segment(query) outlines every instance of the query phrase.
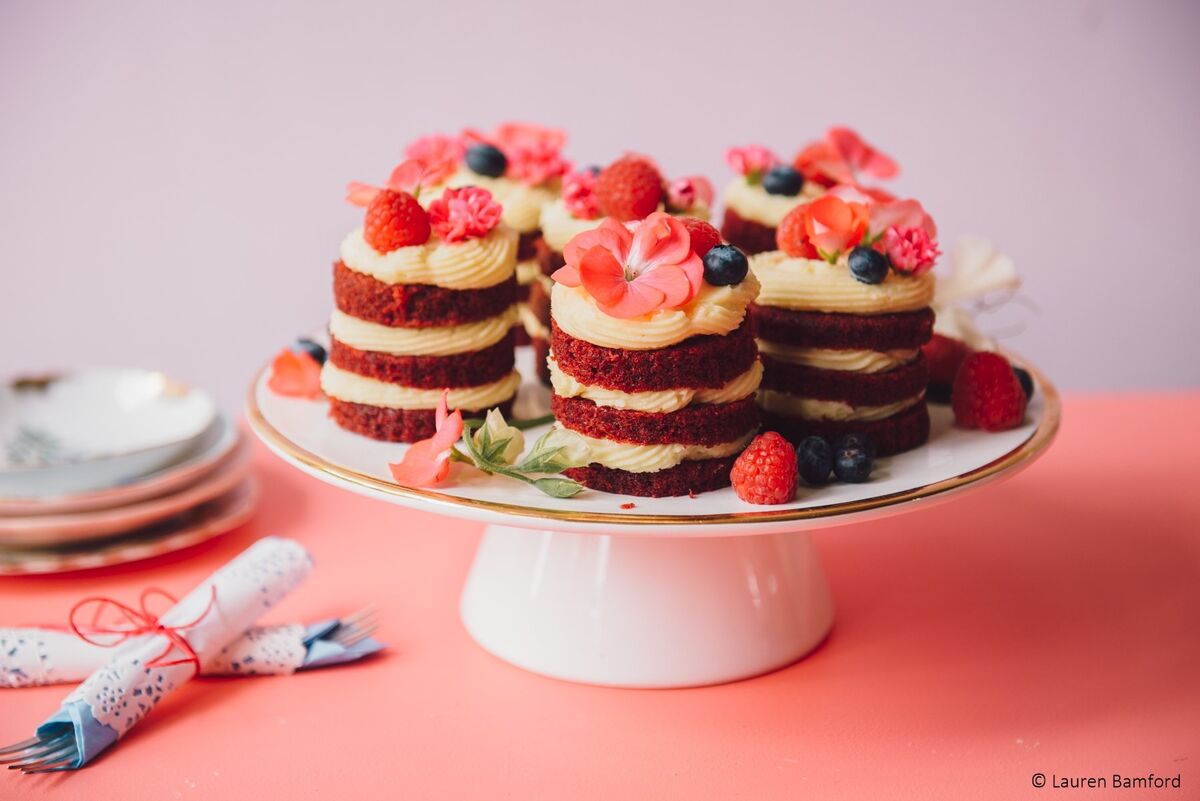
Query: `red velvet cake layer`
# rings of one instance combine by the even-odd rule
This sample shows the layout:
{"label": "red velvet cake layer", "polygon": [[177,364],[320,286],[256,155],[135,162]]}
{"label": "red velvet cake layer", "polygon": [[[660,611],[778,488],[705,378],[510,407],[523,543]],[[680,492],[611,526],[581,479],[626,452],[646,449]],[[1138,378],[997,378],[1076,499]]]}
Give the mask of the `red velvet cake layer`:
{"label": "red velvet cake layer", "polygon": [[584,398],[567,398],[552,394],[552,413],[565,427],[594,438],[637,444],[679,444],[714,446],[734,441],[757,429],[759,424],[759,413],[753,396],[732,403],[692,405],[673,412],[659,413],[620,409],[599,405]]}
{"label": "red velvet cake layer", "polygon": [[360,319],[392,327],[417,327],[448,326],[474,322],[500,315],[517,300],[515,275],[501,283],[483,289],[453,290],[425,284],[387,284],[371,276],[353,271],[339,261],[334,264],[334,295],[337,308],[344,313]]}
{"label": "red velvet cake layer", "polygon": [[933,311],[927,308],[912,312],[890,314],[864,315],[796,311],[778,307],[750,304],[749,317],[756,336],[769,341],[801,347],[840,349],[858,349],[880,351],[920,348],[932,337],[934,317]]}
{"label": "red velvet cake layer", "polygon": [[922,392],[928,383],[928,365],[923,355],[918,354],[917,360],[888,371],[874,373],[820,369],[778,361],[766,355],[761,356],[764,368],[762,388],[776,390],[807,398],[844,402],[854,406],[881,406],[905,400]]}
{"label": "red velvet cake layer", "polygon": [[909,450],[925,443],[928,439],[930,422],[926,405],[923,401],[890,417],[871,422],[851,421],[844,422],[812,420],[763,412],[764,428],[779,432],[795,445],[809,435],[823,436],[832,442],[849,433],[860,433],[869,436],[875,444],[878,456],[887,456]]}
{"label": "red velvet cake layer", "polygon": [[648,497],[663,497],[678,496],[715,490],[730,485],[730,472],[736,456],[703,460],[685,461],[672,468],[650,473],[638,473],[609,468],[597,464],[565,470],[564,474],[592,489],[610,493]]}
{"label": "red velvet cake layer", "polygon": [[[407,410],[386,408],[348,402],[330,398],[330,415],[338,425],[347,430],[378,440],[398,442],[413,442],[430,437],[435,431],[435,410]],[[512,399],[498,406],[506,418],[511,417]],[[474,410],[462,409],[464,417],[481,417],[487,410]]]}
{"label": "red velvet cake layer", "polygon": [[655,391],[682,388],[719,388],[750,369],[757,355],[757,348],[746,323],[726,336],[695,336],[666,348],[651,350],[626,350],[602,347],[573,337],[551,324],[551,348],[558,367],[581,383],[626,392]]}
{"label": "red velvet cake layer", "polygon": [[764,225],[758,222],[744,218],[728,207],[724,211],[724,217],[720,231],[725,240],[739,248],[748,255],[779,249],[776,243],[776,228]]}
{"label": "red velvet cake layer", "polygon": [[423,389],[476,386],[501,380],[512,371],[514,364],[514,331],[510,331],[506,336],[493,346],[477,351],[447,356],[402,356],[356,349],[335,339],[331,340],[329,357],[334,365],[349,372],[377,380]]}

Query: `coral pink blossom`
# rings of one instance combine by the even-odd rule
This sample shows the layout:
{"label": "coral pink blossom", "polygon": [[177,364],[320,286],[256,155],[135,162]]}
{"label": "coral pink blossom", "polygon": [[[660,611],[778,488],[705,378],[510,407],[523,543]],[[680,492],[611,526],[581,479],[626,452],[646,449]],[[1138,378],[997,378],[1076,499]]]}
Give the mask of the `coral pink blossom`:
{"label": "coral pink blossom", "polygon": [[461,139],[440,134],[418,138],[405,149],[405,158],[420,162],[426,170],[425,182],[433,186],[442,182],[455,172],[465,153],[465,148]]}
{"label": "coral pink blossom", "polygon": [[393,477],[399,485],[414,487],[427,487],[438,483],[447,477],[450,466],[449,461],[451,450],[462,434],[463,424],[461,412],[457,410],[448,414],[447,405],[448,390],[444,390],[435,413],[435,434],[430,438],[413,443],[405,453],[400,462],[388,464]]}
{"label": "coral pink blossom", "polygon": [[278,354],[273,361],[268,386],[275,393],[283,396],[313,399],[320,397],[321,393],[320,382],[321,367],[312,356],[306,353],[285,349]]}
{"label": "coral pink blossom", "polygon": [[734,171],[746,177],[752,182],[760,180],[763,174],[779,163],[779,158],[771,151],[763,146],[755,145],[741,147],[732,147],[726,153],[726,161]]}
{"label": "coral pink blossom", "polygon": [[844,201],[840,198],[827,194],[804,206],[803,223],[807,242],[825,259],[833,261],[843,252],[857,246],[866,232],[868,223],[868,208],[862,204]]}
{"label": "coral pink blossom", "polygon": [[597,178],[596,174],[589,170],[584,170],[580,172],[570,172],[564,177],[562,185],[562,192],[564,204],[572,216],[579,219],[595,219],[600,216],[600,208],[595,192]]}
{"label": "coral pink blossom", "polygon": [[690,209],[698,203],[707,208],[712,203],[714,192],[712,184],[704,176],[686,176],[674,180],[669,183],[667,190],[667,200],[669,208],[676,211],[685,211]]}
{"label": "coral pink blossom", "polygon": [[894,195],[880,188],[849,184],[840,184],[830,189],[828,193],[850,202],[855,202],[870,206],[877,203],[888,203],[897,199]]}
{"label": "coral pink blossom", "polygon": [[[397,192],[403,192],[418,195],[421,185],[430,182],[428,169],[424,163],[415,159],[409,159],[394,168],[384,188]],[[382,188],[359,182],[350,182],[347,186],[346,200],[356,206],[365,207],[381,192]]]}
{"label": "coral pink blossom", "polygon": [[794,160],[794,166],[807,178],[826,186],[834,186],[838,184],[858,184],[860,173],[881,179],[894,177],[899,171],[898,164],[888,156],[867,143],[859,134],[847,127],[833,127],[827,132],[823,140],[809,145]]}
{"label": "coral pink blossom", "polygon": [[457,189],[447,188],[441,197],[431,203],[429,207],[430,224],[434,232],[446,243],[460,242],[469,238],[479,238],[487,235],[500,221],[503,207],[494,200],[490,192],[478,187],[469,186]]}
{"label": "coral pink blossom", "polygon": [[691,248],[690,235],[682,223],[665,212],[654,212],[631,229],[614,220],[606,219],[597,229],[579,234],[567,243],[563,253],[566,265],[553,274],[554,280],[567,286],[582,286],[605,314],[619,318],[639,317],[661,309],[677,308],[689,302],[699,290],[703,281],[703,264]]}
{"label": "coral pink blossom", "polygon": [[918,276],[931,269],[940,253],[937,243],[922,227],[902,227],[892,226],[885,231],[879,243],[880,248],[888,257],[894,269],[900,272]]}

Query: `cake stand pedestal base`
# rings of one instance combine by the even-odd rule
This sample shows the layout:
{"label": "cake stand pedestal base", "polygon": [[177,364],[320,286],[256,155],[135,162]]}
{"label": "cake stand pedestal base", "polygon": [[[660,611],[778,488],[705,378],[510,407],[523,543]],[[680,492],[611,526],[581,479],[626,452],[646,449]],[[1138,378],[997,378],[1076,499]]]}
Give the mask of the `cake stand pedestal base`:
{"label": "cake stand pedestal base", "polygon": [[584,683],[633,688],[672,688],[717,684],[759,675],[790,664],[813,650],[825,637],[833,624],[833,600],[808,532],[724,537],[680,537],[580,534],[489,525],[472,566],[461,601],[461,615],[467,631],[487,651],[522,668],[547,676]]}

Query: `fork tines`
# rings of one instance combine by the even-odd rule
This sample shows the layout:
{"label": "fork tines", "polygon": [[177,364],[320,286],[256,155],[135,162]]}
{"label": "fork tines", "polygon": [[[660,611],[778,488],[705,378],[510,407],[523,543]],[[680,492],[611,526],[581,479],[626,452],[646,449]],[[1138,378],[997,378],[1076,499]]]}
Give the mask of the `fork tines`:
{"label": "fork tines", "polygon": [[67,730],[59,734],[49,737],[38,736],[4,747],[0,749],[0,764],[6,764],[10,770],[20,770],[26,773],[37,773],[69,769],[78,757],[78,747],[73,730]]}

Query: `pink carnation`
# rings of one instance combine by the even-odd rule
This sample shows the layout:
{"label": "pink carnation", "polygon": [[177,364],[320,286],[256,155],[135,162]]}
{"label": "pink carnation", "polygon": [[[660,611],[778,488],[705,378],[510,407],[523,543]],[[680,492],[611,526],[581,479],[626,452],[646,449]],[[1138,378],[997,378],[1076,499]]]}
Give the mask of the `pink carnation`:
{"label": "pink carnation", "polygon": [[431,227],[444,242],[452,243],[485,236],[500,223],[502,206],[494,200],[490,192],[478,187],[469,186],[458,189],[447,188],[441,197],[431,203],[429,210]]}
{"label": "pink carnation", "polygon": [[726,161],[734,171],[746,177],[752,182],[756,182],[761,179],[762,175],[779,163],[779,159],[772,151],[762,146],[754,145],[743,147],[734,147],[729,149],[726,154]]}
{"label": "pink carnation", "polygon": [[668,207],[674,211],[687,211],[698,203],[705,207],[711,205],[714,194],[711,183],[704,176],[688,176],[676,179],[670,182],[667,189],[667,199]]}
{"label": "pink carnation", "polygon": [[597,177],[591,170],[585,170],[578,172],[570,172],[563,178],[562,192],[564,204],[573,217],[586,220],[595,219],[600,216],[600,208],[595,192],[595,188]]}
{"label": "pink carnation", "polygon": [[879,244],[881,249],[889,258],[893,266],[897,271],[915,276],[921,275],[931,269],[940,253],[936,240],[932,239],[923,227],[904,227],[892,226],[885,231]]}
{"label": "pink carnation", "polygon": [[570,168],[570,163],[562,158],[558,147],[544,142],[512,146],[503,149],[508,160],[507,175],[528,185],[535,186],[541,185],[565,174]]}

